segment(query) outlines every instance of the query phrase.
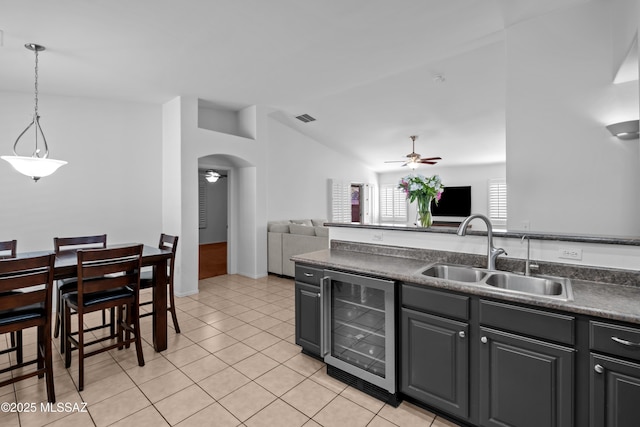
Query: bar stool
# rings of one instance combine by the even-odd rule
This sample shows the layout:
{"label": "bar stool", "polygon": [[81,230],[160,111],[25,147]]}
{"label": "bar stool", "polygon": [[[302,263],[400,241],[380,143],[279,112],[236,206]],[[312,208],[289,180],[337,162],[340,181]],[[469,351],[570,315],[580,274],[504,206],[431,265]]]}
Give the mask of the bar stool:
{"label": "bar stool", "polygon": [[[84,385],[84,359],[115,348],[121,349],[135,343],[139,367],[144,365],[140,332],[138,303],[141,260],[143,245],[136,245],[107,249],[98,249],[78,250],[78,274],[77,291],[63,294],[64,317],[66,349],[65,356],[65,367],[70,368],[73,350],[78,350],[79,367],[78,390],[82,392]],[[117,333],[85,343],[84,335],[89,329],[84,329],[84,319],[86,314],[107,309],[117,309]],[[116,343],[105,345],[86,353],[85,347],[116,338]],[[77,314],[78,332],[71,332],[71,312]]]}
{"label": "bar stool", "polygon": [[[10,334],[11,343],[9,348],[1,351],[0,354],[6,354],[15,351],[18,364],[23,362],[22,331],[18,331]],[[15,258],[17,251],[17,240],[11,240],[7,241],[0,241],[0,259]]]}
{"label": "bar stool", "polygon": [[[53,253],[41,256],[0,260],[0,327],[0,333],[20,333],[26,328],[37,327],[37,340],[36,359],[25,362],[19,361],[0,370],[0,373],[21,369],[11,378],[0,382],[0,387],[26,379],[37,375],[39,379],[45,376],[48,402],[55,402],[55,395],[53,378],[51,332],[52,298],[53,276],[55,257]],[[36,370],[26,373],[22,368],[32,364],[37,364]]]}
{"label": "bar stool", "polygon": [[[160,249],[171,250],[173,256],[170,261],[167,272],[168,298],[169,302],[167,309],[171,314],[176,333],[180,333],[180,330],[175,309],[174,286],[174,274],[175,256],[177,249],[178,237],[169,235],[163,233],[160,237],[159,246]],[[141,273],[140,284],[140,289],[148,289],[154,287],[154,281],[153,272],[149,271],[144,271]],[[152,316],[154,311],[142,314],[141,313],[140,317]],[[152,304],[153,301],[140,302],[140,306]]]}
{"label": "bar stool", "polygon": [[[81,248],[106,248],[107,238],[106,234],[101,235],[73,237],[54,237],[54,249],[57,256],[61,251],[72,250],[77,250]],[[77,290],[77,277],[73,277],[58,281],[57,298],[57,307],[54,331],[54,338],[60,337],[60,352],[64,354],[65,350],[63,315],[63,294]],[[110,333],[114,334],[114,327],[113,322],[106,324],[106,316],[104,312],[102,318],[103,324],[99,328],[110,326]],[[114,313],[112,310],[111,315],[111,319],[113,319]]]}

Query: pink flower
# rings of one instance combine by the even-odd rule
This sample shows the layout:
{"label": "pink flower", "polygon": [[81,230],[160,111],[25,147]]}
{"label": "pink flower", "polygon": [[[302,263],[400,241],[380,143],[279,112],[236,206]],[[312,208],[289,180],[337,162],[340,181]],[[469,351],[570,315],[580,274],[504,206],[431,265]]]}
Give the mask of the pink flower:
{"label": "pink flower", "polygon": [[436,201],[440,201],[442,193],[442,191],[441,191],[437,193],[436,197]]}

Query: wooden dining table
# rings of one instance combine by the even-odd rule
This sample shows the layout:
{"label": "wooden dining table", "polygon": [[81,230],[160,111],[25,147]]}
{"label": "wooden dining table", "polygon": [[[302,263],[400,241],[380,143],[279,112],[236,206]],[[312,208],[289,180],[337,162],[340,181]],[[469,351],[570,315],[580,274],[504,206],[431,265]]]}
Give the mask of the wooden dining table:
{"label": "wooden dining table", "polygon": [[[167,270],[168,261],[172,258],[173,254],[170,250],[159,249],[158,247],[143,245],[142,267],[154,267],[154,285],[152,289],[153,307],[152,325],[154,349],[159,352],[167,349]],[[77,249],[60,251],[56,256],[54,268],[54,280],[77,277]],[[52,253],[54,251],[36,251],[30,252],[17,253],[17,257],[27,257],[41,255],[48,253]],[[126,246],[130,244],[118,244],[116,245],[107,245],[107,248]]]}

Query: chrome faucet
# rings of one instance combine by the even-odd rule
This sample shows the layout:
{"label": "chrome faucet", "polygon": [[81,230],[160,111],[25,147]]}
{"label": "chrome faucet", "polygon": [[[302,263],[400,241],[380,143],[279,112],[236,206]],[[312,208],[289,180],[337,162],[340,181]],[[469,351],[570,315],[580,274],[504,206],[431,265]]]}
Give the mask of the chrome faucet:
{"label": "chrome faucet", "polygon": [[524,271],[525,276],[530,276],[531,272],[531,268],[537,269],[538,265],[534,263],[534,264],[531,263],[530,256],[530,237],[526,234],[522,236],[521,243],[526,237],[527,241],[527,255],[525,265],[525,273]]}
{"label": "chrome faucet", "polygon": [[487,269],[491,270],[495,270],[495,263],[498,256],[502,254],[507,254],[503,248],[498,248],[494,247],[493,242],[493,235],[492,224],[490,220],[486,216],[479,214],[473,214],[466,218],[460,225],[456,233],[460,236],[466,235],[466,231],[469,224],[473,219],[477,218],[482,219],[485,223],[487,227],[488,248],[487,249]]}

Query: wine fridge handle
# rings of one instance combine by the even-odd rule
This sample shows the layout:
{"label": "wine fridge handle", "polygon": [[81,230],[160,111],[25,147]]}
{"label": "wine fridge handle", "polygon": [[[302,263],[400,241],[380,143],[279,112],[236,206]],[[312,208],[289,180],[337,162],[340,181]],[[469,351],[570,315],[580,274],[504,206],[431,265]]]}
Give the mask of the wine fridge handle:
{"label": "wine fridge handle", "polygon": [[320,357],[324,358],[329,351],[327,348],[327,342],[328,344],[327,335],[328,331],[327,318],[328,313],[327,312],[328,308],[325,307],[325,301],[328,296],[327,293],[328,291],[327,286],[327,282],[331,279],[327,276],[324,276],[320,282]]}

